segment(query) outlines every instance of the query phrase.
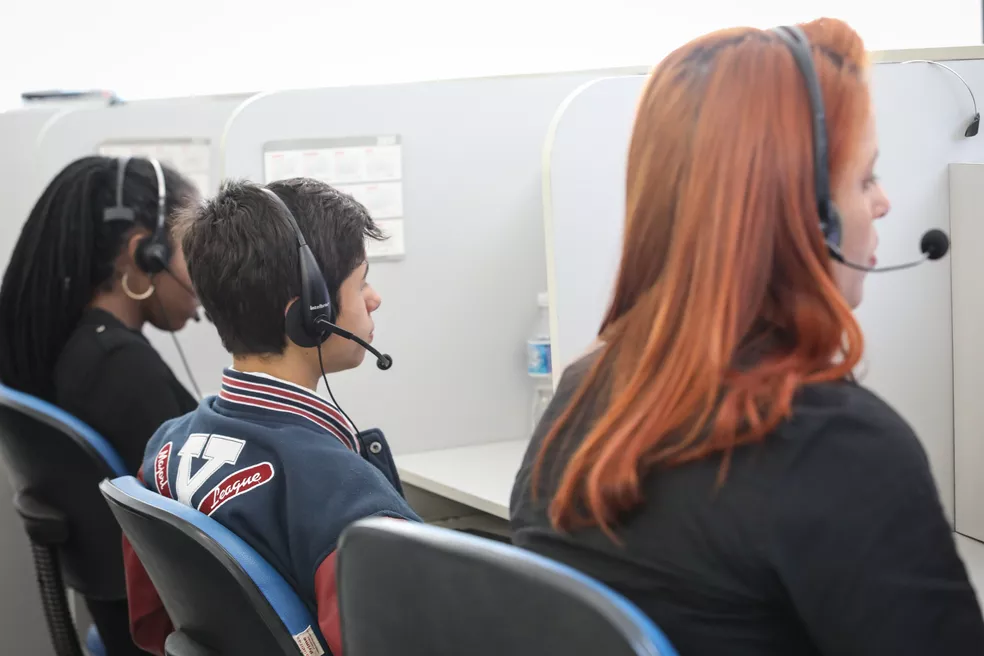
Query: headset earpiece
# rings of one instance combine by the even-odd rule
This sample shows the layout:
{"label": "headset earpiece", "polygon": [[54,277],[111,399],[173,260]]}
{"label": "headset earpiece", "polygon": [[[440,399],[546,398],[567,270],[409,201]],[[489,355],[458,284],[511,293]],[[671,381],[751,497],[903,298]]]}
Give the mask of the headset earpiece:
{"label": "headset earpiece", "polygon": [[171,257],[171,249],[166,228],[166,186],[164,174],[160,164],[156,159],[150,157],[149,161],[154,170],[158,189],[157,210],[157,220],[154,231],[150,237],[143,240],[137,245],[135,261],[138,267],[147,274],[152,275],[165,271],[169,265]]}
{"label": "headset earpiece", "polygon": [[830,246],[840,247],[842,235],[842,221],[837,208],[830,198],[820,208],[821,228],[825,242]]}
{"label": "headset earpiece", "polygon": [[324,322],[333,323],[335,318],[333,306],[327,286],[319,266],[309,246],[305,244],[300,246],[298,251],[300,263],[301,283],[301,299],[305,301],[303,308],[304,312],[305,326],[310,332],[317,334],[321,332],[320,324]]}
{"label": "headset earpiece", "polygon": [[289,306],[285,318],[285,333],[288,339],[293,343],[302,348],[313,348],[320,345],[324,341],[317,335],[313,335],[308,332],[304,325],[301,309],[303,305],[303,301],[299,298]]}
{"label": "headset earpiece", "polygon": [[139,269],[149,275],[154,275],[167,269],[170,259],[170,249],[169,245],[155,241],[153,236],[140,240],[135,251],[135,261]]}
{"label": "headset earpiece", "polygon": [[295,311],[296,318],[293,324],[294,331],[290,331],[291,323],[288,319],[288,337],[299,346],[308,348],[318,346],[326,341],[331,334],[335,318],[334,309],[326,283],[310,247],[305,243],[298,248],[301,290],[300,298],[289,309]]}
{"label": "headset earpiece", "polygon": [[[155,275],[167,269],[171,258],[171,249],[166,229],[166,187],[163,171],[157,159],[148,159],[154,170],[158,189],[157,208],[157,219],[154,231],[150,236],[140,240],[137,245],[134,254],[135,263],[140,270],[149,275]],[[129,157],[119,157],[118,164],[116,195],[116,205],[105,209],[103,213],[103,221],[123,220],[135,223],[135,210],[123,204],[123,192],[125,184],[125,178]]]}
{"label": "headset earpiece", "polygon": [[335,317],[335,310],[322,272],[293,215],[282,199],[272,191],[266,188],[261,188],[274,202],[294,232],[298,243],[298,253],[300,273],[300,296],[288,309],[285,319],[285,332],[290,341],[303,348],[312,348],[324,343],[333,332]]}

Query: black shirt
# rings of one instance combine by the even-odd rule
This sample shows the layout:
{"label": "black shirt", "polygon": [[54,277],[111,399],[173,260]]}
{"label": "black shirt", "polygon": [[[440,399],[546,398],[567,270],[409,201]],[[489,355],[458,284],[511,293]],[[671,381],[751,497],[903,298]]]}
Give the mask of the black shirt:
{"label": "black shirt", "polygon": [[551,529],[545,512],[559,479],[557,451],[569,454],[586,434],[580,427],[558,436],[565,446],[550,449],[541,472],[541,494],[535,502],[530,492],[531,474],[544,436],[582,381],[594,355],[566,370],[554,400],[534,436],[513,490],[511,512],[515,543],[572,566],[604,582],[637,604],[666,634],[683,656],[916,655],[984,655],[984,619],[943,511],[925,453],[910,427],[885,403],[865,388],[846,382],[805,387],[794,402],[792,417],[760,444],[737,449],[722,489],[714,491],[721,460],[716,458],[651,473],[643,479],[644,504],[623,519],[616,532],[624,546],[618,546],[594,528],[563,535]]}
{"label": "black shirt", "polygon": [[86,423],[110,442],[117,450],[129,471],[135,475],[141,466],[146,444],[160,425],[167,420],[187,413],[197,408],[197,402],[181,384],[157,352],[141,332],[129,329],[111,314],[100,309],[90,309],[86,313],[64,347],[56,364],[54,375],[56,404]]}

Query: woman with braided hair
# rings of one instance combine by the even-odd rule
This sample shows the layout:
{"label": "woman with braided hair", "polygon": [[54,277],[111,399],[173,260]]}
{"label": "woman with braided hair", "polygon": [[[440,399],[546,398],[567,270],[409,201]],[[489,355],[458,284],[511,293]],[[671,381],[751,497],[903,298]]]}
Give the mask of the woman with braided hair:
{"label": "woman with braided hair", "polygon": [[[90,156],[73,161],[54,177],[33,208],[15,246],[0,289],[0,383],[51,402],[90,425],[116,448],[130,472],[138,472],[146,443],[162,422],[193,410],[197,404],[140,330],[147,323],[166,331],[179,331],[196,312],[197,305],[180,248],[157,250],[171,256],[166,261],[148,262],[146,244],[158,227],[160,207],[156,162]],[[86,600],[109,656],[141,653],[130,640],[126,601],[104,601]],[[169,167],[162,166],[165,221],[164,247],[174,243],[169,230],[173,213],[198,198],[194,186]]]}

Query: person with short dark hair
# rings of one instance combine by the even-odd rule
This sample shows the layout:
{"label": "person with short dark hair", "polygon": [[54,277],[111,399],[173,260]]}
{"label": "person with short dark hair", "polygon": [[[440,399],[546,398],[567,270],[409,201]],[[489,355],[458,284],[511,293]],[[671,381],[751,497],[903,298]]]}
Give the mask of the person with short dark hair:
{"label": "person with short dark hair", "polygon": [[[143,267],[141,246],[155,232],[159,218],[158,179],[149,160],[87,156],[70,163],[52,179],[31,211],[14,248],[0,288],[0,383],[52,403],[88,424],[115,448],[129,471],[138,471],[148,439],[164,421],[191,411],[198,405],[141,331],[145,323],[168,332],[180,330],[197,310],[181,251],[168,234],[176,211],[196,201],[199,193],[190,182],[167,166],[160,166],[164,182],[165,239],[171,242],[171,258],[157,267]],[[126,602],[85,599],[109,656],[141,653],[129,637]],[[126,212],[115,212],[118,190]]]}
{"label": "person with short dark hair", "polygon": [[[366,239],[382,239],[382,235],[363,205],[326,184],[308,179],[293,179],[262,186],[246,182],[228,182],[216,197],[191,213],[179,227],[192,281],[205,311],[232,357],[233,365],[224,372],[221,393],[205,400],[196,411],[163,426],[149,442],[140,476],[149,488],[200,510],[239,535],[293,584],[304,601],[317,610],[319,628],[332,655],[342,655],[334,572],[335,547],[341,532],[350,522],[373,515],[420,521],[406,502],[388,444],[379,430],[360,432],[340,408],[315,394],[324,374],[358,367],[366,356],[363,348],[353,341],[326,332],[310,343],[291,328],[291,312],[298,312],[302,288],[298,238],[286,212],[292,215],[326,283],[336,327],[371,343],[374,329],[372,315],[382,300],[367,280]],[[124,554],[131,597],[130,615],[134,639],[144,648],[160,655],[172,626],[153,586],[126,540]]]}

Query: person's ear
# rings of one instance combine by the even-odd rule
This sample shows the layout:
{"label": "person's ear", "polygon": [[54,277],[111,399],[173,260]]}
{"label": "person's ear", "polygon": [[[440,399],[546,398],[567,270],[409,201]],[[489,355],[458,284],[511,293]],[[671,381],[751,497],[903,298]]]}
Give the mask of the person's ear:
{"label": "person's ear", "polygon": [[128,238],[126,242],[126,247],[123,252],[125,254],[123,264],[124,270],[128,270],[136,267],[136,252],[140,242],[148,237],[150,233],[144,230],[135,230]]}
{"label": "person's ear", "polygon": [[299,301],[299,297],[295,297],[288,301],[288,302],[284,310],[285,318],[291,307],[295,302]]}

